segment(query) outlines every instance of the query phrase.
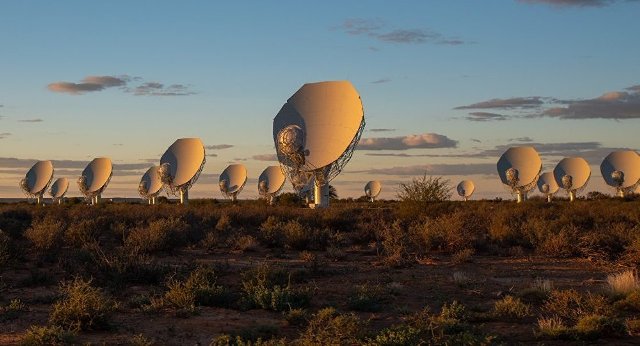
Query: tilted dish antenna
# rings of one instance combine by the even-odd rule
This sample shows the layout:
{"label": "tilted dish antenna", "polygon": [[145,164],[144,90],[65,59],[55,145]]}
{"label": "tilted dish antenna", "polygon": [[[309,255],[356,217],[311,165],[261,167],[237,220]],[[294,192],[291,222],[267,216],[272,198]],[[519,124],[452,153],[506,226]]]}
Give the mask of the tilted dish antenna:
{"label": "tilted dish antenna", "polygon": [[640,155],[634,151],[629,150],[627,151],[616,151],[609,154],[603,161],[600,166],[602,176],[606,183],[616,189],[616,195],[623,198],[626,194],[634,192],[640,183]]}
{"label": "tilted dish antenna", "polygon": [[161,191],[163,186],[160,176],[160,166],[152,166],[146,171],[142,177],[138,187],[138,191],[142,199],[148,200],[148,203],[155,206],[157,197]]}
{"label": "tilted dish antenna", "polygon": [[267,199],[269,204],[272,205],[274,198],[282,188],[284,184],[286,178],[284,174],[279,166],[269,166],[260,174],[258,181],[258,189],[259,195]]}
{"label": "tilted dish antenna", "polygon": [[69,179],[62,177],[64,178],[58,178],[53,184],[49,192],[52,198],[54,203],[62,204],[63,199],[68,190],[69,184]]}
{"label": "tilted dish antenna", "polygon": [[240,164],[232,164],[227,167],[222,173],[219,177],[219,186],[221,191],[225,196],[229,198],[234,202],[237,200],[237,196],[242,190],[246,183],[247,179],[247,171],[244,165]]}
{"label": "tilted dish antenna", "polygon": [[84,195],[86,200],[90,201],[94,205],[99,203],[103,191],[107,188],[113,173],[111,159],[104,157],[93,159],[86,167],[77,181],[80,192]]}
{"label": "tilted dish antenna", "polygon": [[[350,159],[363,131],[365,124],[363,107],[359,94],[349,81],[327,81],[323,82],[305,84],[285,103],[273,120],[273,137],[279,162],[296,190],[296,186],[303,186],[313,178],[314,182],[314,203],[311,207],[327,207],[329,202],[329,182],[338,175]],[[301,181],[302,185],[295,182]]]}
{"label": "tilted dish antenna", "polygon": [[555,179],[553,172],[546,172],[541,174],[537,182],[538,190],[542,193],[547,197],[547,202],[551,202],[554,194],[559,190],[559,186]]}
{"label": "tilted dish antenna", "polygon": [[457,191],[460,197],[461,196],[466,202],[470,198],[475,190],[475,184],[470,180],[462,180],[457,186]]}
{"label": "tilted dish antenna", "polygon": [[181,138],[174,142],[161,157],[160,164],[159,173],[161,181],[167,193],[175,196],[179,194],[181,204],[188,204],[188,193],[190,188],[197,180],[206,162],[205,150],[204,145],[199,138]]}
{"label": "tilted dish antenna", "polygon": [[497,164],[498,173],[503,184],[506,185],[512,194],[516,194],[518,203],[526,199],[527,193],[534,188],[542,168],[542,162],[537,152],[533,147],[527,146],[522,146],[518,147],[511,147],[501,156]]}
{"label": "tilted dish antenna", "polygon": [[52,181],[54,172],[52,161],[38,161],[30,168],[23,179],[21,180],[19,185],[28,198],[35,198],[38,205],[42,205],[42,196]]}
{"label": "tilted dish antenna", "polygon": [[580,157],[572,157],[570,158],[563,158],[556,166],[553,172],[556,183],[563,189],[566,191],[569,196],[570,201],[572,202],[576,199],[576,194],[585,188],[590,178],[591,170],[587,161]]}
{"label": "tilted dish antenna", "polygon": [[365,195],[369,198],[371,202],[374,202],[378,195],[380,194],[382,185],[380,181],[370,181],[364,186]]}

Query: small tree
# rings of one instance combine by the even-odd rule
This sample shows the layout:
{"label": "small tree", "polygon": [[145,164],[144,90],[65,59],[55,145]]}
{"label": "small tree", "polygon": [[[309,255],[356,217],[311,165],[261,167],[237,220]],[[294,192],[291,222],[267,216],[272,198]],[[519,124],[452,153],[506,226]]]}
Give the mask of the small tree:
{"label": "small tree", "polygon": [[420,178],[413,178],[411,183],[401,183],[397,195],[400,200],[404,202],[435,202],[448,200],[451,196],[451,188],[450,181],[441,177],[437,177],[429,176],[428,178],[426,174]]}

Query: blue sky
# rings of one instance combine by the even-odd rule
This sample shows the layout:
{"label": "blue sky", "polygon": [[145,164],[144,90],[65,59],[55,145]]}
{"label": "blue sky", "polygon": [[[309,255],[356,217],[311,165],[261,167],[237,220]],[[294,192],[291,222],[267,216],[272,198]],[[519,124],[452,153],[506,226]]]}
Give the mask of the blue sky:
{"label": "blue sky", "polygon": [[[83,164],[96,156],[110,156],[116,164],[136,164],[117,171],[105,196],[135,196],[143,167],[159,160],[160,155],[176,138],[198,136],[209,146],[232,145],[225,149],[209,149],[204,172],[191,195],[220,197],[216,176],[232,161],[246,164],[251,178],[241,197],[257,196],[255,179],[270,162],[261,160],[274,153],[271,128],[272,119],[288,97],[307,81],[350,79],[362,96],[367,124],[363,138],[400,140],[409,135],[436,134],[399,150],[357,150],[344,174],[333,180],[341,196],[360,196],[366,180],[384,180],[383,197],[394,197],[396,185],[426,171],[456,181],[468,177],[476,181],[478,197],[507,196],[491,166],[505,146],[534,143],[542,154],[545,169],[550,169],[565,155],[584,155],[594,167],[590,188],[605,191],[597,166],[609,150],[639,147],[640,89],[628,89],[640,84],[640,2],[596,0],[494,1],[237,1],[225,3],[208,1],[2,2],[0,11],[0,198],[21,196],[17,183],[35,159],[71,160],[57,168],[57,176],[69,176],[74,183]],[[101,90],[86,91],[61,87],[63,82],[77,84],[92,76],[110,76],[123,82],[115,87],[99,83]],[[79,195],[73,182],[69,195]]]}

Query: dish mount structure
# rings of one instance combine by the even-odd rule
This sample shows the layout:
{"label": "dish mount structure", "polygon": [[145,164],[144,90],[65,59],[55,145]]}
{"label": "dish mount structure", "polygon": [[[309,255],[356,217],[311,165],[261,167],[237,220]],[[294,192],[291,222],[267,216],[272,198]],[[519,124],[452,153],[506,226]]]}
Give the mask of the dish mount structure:
{"label": "dish mount structure", "polygon": [[602,162],[600,168],[602,176],[606,183],[615,189],[617,197],[624,198],[626,194],[634,192],[640,184],[640,156],[636,151],[627,150],[625,151],[618,151],[610,153]]}
{"label": "dish mount structure", "polygon": [[556,183],[565,190],[569,197],[570,202],[574,202],[576,198],[577,193],[583,190],[589,181],[591,174],[591,170],[587,161],[580,157],[572,157],[570,158],[563,158],[556,166],[553,173]]}
{"label": "dish mount structure", "polygon": [[475,184],[470,180],[463,180],[458,184],[456,189],[458,193],[459,196],[463,198],[465,202],[469,200],[470,196],[471,197],[475,190]]}
{"label": "dish mount structure", "polygon": [[240,164],[232,164],[227,167],[222,173],[219,177],[219,185],[221,192],[233,202],[237,202],[237,195],[241,192],[245,185],[247,180],[247,171],[244,165]]}
{"label": "dish mount structure", "polygon": [[62,204],[63,199],[68,190],[69,184],[69,179],[62,177],[64,178],[58,178],[53,184],[49,192],[52,198],[53,203]]}
{"label": "dish mount structure", "polygon": [[44,193],[51,183],[54,172],[52,161],[38,161],[29,169],[24,178],[20,181],[19,185],[28,198],[35,198],[37,205],[41,205],[43,203],[42,198]]}
{"label": "dish mount structure", "polygon": [[380,194],[382,185],[380,181],[370,181],[365,185],[364,189],[366,197],[368,197],[372,203],[373,203],[378,196]]}
{"label": "dish mount structure", "polygon": [[553,172],[547,172],[542,174],[541,174],[539,178],[537,183],[539,191],[545,195],[548,203],[551,203],[554,194],[559,190],[559,186],[555,180]]}
{"label": "dish mount structure", "polygon": [[111,179],[113,171],[111,159],[104,157],[96,158],[91,161],[83,171],[77,182],[80,191],[85,197],[85,199],[93,205],[99,204],[102,192],[106,189]]}
{"label": "dish mount structure", "polygon": [[296,191],[300,191],[313,180],[314,188],[314,202],[308,206],[314,208],[326,208],[329,203],[329,182],[339,174],[350,159],[359,141],[365,125],[364,111],[359,94],[349,81],[327,81],[314,83],[304,84],[283,106],[273,120],[273,137],[278,159],[283,170]]}
{"label": "dish mount structure", "polygon": [[542,162],[537,152],[533,147],[527,146],[511,147],[501,156],[497,164],[498,173],[503,184],[507,186],[511,193],[517,195],[517,202],[520,203],[527,199],[527,194],[535,187],[542,168]]}
{"label": "dish mount structure", "polygon": [[146,171],[142,177],[138,187],[138,191],[142,199],[147,200],[149,205],[155,205],[157,201],[156,198],[160,193],[162,189],[163,185],[160,176],[160,166],[152,166]]}
{"label": "dish mount structure", "polygon": [[160,178],[167,193],[175,196],[180,195],[180,203],[184,205],[188,204],[188,193],[193,184],[198,180],[199,176],[203,169],[206,162],[205,150],[204,145],[199,138],[181,138],[174,142],[161,157],[159,172]]}
{"label": "dish mount structure", "polygon": [[269,205],[273,205],[274,198],[279,192],[282,188],[286,179],[284,174],[279,166],[269,166],[260,174],[258,181],[258,189],[259,195],[267,200]]}

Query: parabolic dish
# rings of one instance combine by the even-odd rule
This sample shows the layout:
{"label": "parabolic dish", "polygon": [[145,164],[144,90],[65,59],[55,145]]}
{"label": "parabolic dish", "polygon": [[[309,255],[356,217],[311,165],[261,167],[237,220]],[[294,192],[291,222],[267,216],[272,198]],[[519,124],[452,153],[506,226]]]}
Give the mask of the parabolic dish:
{"label": "parabolic dish", "polygon": [[[274,140],[277,144],[280,131],[291,126],[298,126],[292,134],[297,145],[301,145],[304,156],[304,162],[302,166],[304,170],[312,170],[327,166],[340,158],[359,132],[364,116],[363,106],[359,94],[349,81],[329,81],[323,82],[304,84],[284,105],[273,120],[273,134]],[[281,163],[292,166],[291,162],[278,150],[278,155]]]}
{"label": "parabolic dish", "polygon": [[511,147],[501,156],[497,164],[498,173],[503,184],[511,185],[508,177],[507,171],[512,168],[517,170],[518,181],[516,187],[523,187],[533,183],[539,175],[542,166],[542,162],[537,152],[533,147],[527,146],[522,146],[520,147]]}
{"label": "parabolic dish", "polygon": [[[568,190],[577,190],[583,188],[590,178],[591,170],[587,161],[580,157],[573,157],[569,158],[563,158],[556,166],[553,172],[556,183]],[[566,175],[571,177],[571,186],[568,188],[563,186],[563,179]]]}
{"label": "parabolic dish", "polygon": [[[542,174],[541,174],[539,179],[538,180],[537,185],[540,192],[546,194],[554,194],[559,190],[559,186],[556,181],[554,177],[553,172],[546,172]],[[549,190],[545,191],[545,189],[545,184]]]}
{"label": "parabolic dish", "polygon": [[160,162],[161,164],[169,164],[169,173],[172,179],[172,186],[179,187],[190,182],[200,171],[205,159],[205,152],[203,142],[198,138],[183,138],[175,141],[162,156]]}
{"label": "parabolic dish", "polygon": [[465,198],[470,197],[473,193],[475,189],[475,184],[470,180],[462,180],[457,186],[457,191],[460,196]]}
{"label": "parabolic dish", "polygon": [[91,161],[83,171],[81,175],[85,177],[85,184],[87,187],[87,193],[94,193],[102,189],[109,181],[111,177],[112,173],[112,164],[111,159],[103,157],[101,158],[96,158]]}
{"label": "parabolic dish", "polygon": [[[607,184],[614,187],[618,187],[624,189],[632,187],[640,182],[640,156],[634,151],[628,150],[630,151],[618,151],[610,153],[602,162],[600,168],[602,176]],[[614,172],[621,172],[623,179],[616,181]]]}
{"label": "parabolic dish", "polygon": [[247,171],[244,165],[240,164],[232,164],[227,167],[222,173],[219,178],[220,182],[226,181],[227,191],[223,191],[228,194],[232,194],[241,191],[245,184],[247,179]]}
{"label": "parabolic dish", "polygon": [[261,192],[268,195],[277,193],[283,187],[285,180],[285,176],[279,166],[269,166],[260,174],[258,181],[259,187],[262,182],[265,182],[266,190]]}
{"label": "parabolic dish", "polygon": [[34,195],[39,194],[45,190],[51,181],[54,172],[53,165],[51,161],[39,161],[34,164],[26,174],[26,181],[28,190],[27,192]]}
{"label": "parabolic dish", "polygon": [[152,166],[145,172],[141,179],[140,184],[144,187],[147,196],[152,196],[160,192],[162,188],[162,183],[159,172],[159,166]]}
{"label": "parabolic dish", "polygon": [[65,195],[67,191],[69,186],[69,182],[67,178],[58,178],[53,184],[51,188],[51,196],[54,198],[61,198]]}
{"label": "parabolic dish", "polygon": [[365,186],[364,190],[367,197],[374,198],[375,198],[380,194],[381,190],[381,182],[379,181],[369,181]]}

